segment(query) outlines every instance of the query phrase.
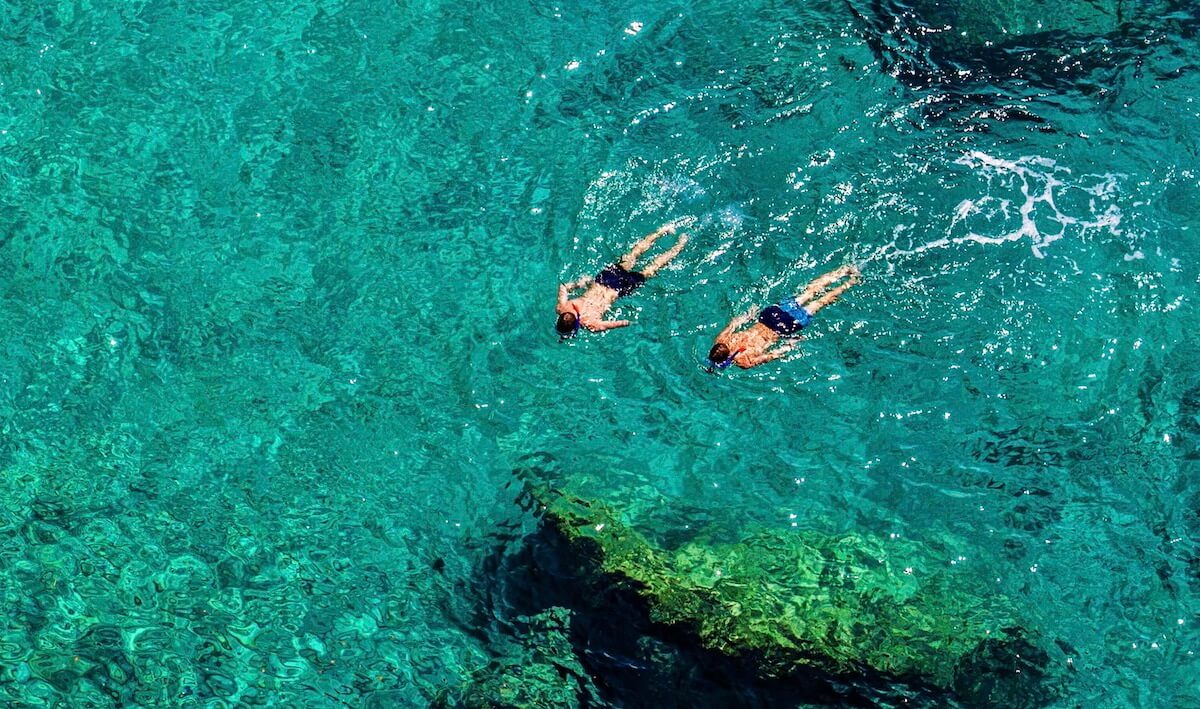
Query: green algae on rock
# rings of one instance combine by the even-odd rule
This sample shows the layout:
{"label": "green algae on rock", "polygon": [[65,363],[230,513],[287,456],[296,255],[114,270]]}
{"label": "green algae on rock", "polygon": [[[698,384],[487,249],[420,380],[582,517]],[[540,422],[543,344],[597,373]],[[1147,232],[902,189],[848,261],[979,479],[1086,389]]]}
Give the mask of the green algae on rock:
{"label": "green algae on rock", "polygon": [[562,537],[584,564],[605,580],[638,596],[653,623],[688,633],[704,648],[735,659],[751,661],[760,679],[781,679],[812,670],[838,675],[872,674],[958,691],[982,666],[1012,657],[1014,666],[1030,667],[1030,655],[1045,655],[1028,643],[1007,602],[962,590],[949,576],[920,566],[929,555],[913,545],[853,534],[831,535],[808,531],[759,530],[736,543],[709,544],[694,540],[674,550],[661,549],[622,521],[616,512],[602,502],[585,500],[559,490],[534,487],[530,491],[542,510],[544,523]]}
{"label": "green algae on rock", "polygon": [[552,607],[536,615],[520,619],[528,629],[521,637],[521,645],[510,655],[498,659],[473,673],[470,679],[458,690],[445,692],[435,700],[434,705],[497,709],[504,707],[572,707],[593,705],[598,702],[597,693],[574,651],[569,637],[570,611],[560,607]]}

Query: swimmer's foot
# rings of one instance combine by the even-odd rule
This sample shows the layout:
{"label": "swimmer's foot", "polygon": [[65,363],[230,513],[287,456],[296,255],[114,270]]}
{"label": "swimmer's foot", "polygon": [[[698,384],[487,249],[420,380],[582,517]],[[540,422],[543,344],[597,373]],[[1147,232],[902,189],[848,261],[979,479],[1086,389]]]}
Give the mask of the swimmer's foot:
{"label": "swimmer's foot", "polygon": [[844,278],[848,278],[852,276],[854,267],[851,265],[844,265],[834,270],[827,275],[832,280],[839,280]]}

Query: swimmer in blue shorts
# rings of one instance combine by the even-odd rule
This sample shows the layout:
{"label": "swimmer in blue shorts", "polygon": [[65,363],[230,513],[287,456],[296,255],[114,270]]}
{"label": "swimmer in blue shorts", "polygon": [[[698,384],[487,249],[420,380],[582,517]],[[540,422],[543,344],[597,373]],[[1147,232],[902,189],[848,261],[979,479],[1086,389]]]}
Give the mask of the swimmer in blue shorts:
{"label": "swimmer in blue shorts", "polygon": [[797,345],[801,330],[807,326],[818,311],[837,300],[845,291],[860,281],[860,271],[853,265],[837,269],[815,279],[799,294],[763,310],[750,328],[740,329],[754,318],[756,307],[733,319],[718,335],[708,355],[709,371],[723,370],[733,364],[746,369],[774,360],[787,354]]}
{"label": "swimmer in blue shorts", "polygon": [[[605,316],[619,297],[629,295],[678,255],[687,242],[688,236],[682,233],[671,248],[659,255],[643,268],[636,270],[636,262],[663,235],[676,233],[678,221],[666,225],[641,239],[615,264],[607,266],[596,276],[586,276],[571,283],[560,284],[558,292],[556,330],[562,339],[573,337],[583,327],[594,333],[630,325],[629,320],[606,320]],[[569,298],[572,291],[583,288],[587,289],[576,298]]]}

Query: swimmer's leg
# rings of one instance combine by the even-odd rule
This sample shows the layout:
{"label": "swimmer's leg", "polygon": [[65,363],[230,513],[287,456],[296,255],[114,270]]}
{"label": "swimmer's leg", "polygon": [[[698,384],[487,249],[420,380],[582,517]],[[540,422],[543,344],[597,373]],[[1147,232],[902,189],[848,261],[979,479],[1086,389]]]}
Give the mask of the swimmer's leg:
{"label": "swimmer's leg", "polygon": [[796,298],[799,303],[803,305],[811,301],[835,282],[850,275],[849,267],[842,267],[829,272],[811,281],[805,288]]}
{"label": "swimmer's leg", "polygon": [[857,282],[852,276],[851,280],[829,291],[817,300],[804,303],[803,306],[810,315],[814,315],[821,309],[831,304],[837,300],[849,289]]}
{"label": "swimmer's leg", "polygon": [[622,256],[618,263],[620,267],[628,271],[632,271],[634,269],[637,259],[649,249],[659,237],[667,233],[674,232],[675,228],[673,224],[667,224],[636,242],[628,253]]}
{"label": "swimmer's leg", "polygon": [[679,254],[686,244],[689,236],[685,233],[680,235],[678,240],[674,246],[669,250],[660,255],[646,268],[641,271],[642,275],[649,278],[655,275],[661,268],[665,266]]}

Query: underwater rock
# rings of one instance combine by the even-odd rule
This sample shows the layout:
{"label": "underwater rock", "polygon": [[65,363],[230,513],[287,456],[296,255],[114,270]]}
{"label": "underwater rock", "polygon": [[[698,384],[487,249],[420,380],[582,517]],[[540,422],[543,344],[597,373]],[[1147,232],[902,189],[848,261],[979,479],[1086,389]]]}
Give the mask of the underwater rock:
{"label": "underwater rock", "polygon": [[525,629],[520,638],[521,643],[511,655],[500,658],[474,673],[468,682],[456,692],[447,693],[436,700],[435,705],[488,709],[514,707],[574,707],[595,705],[598,701],[597,693],[575,653],[569,637],[570,611],[560,607],[552,607],[541,613],[519,619]]}
{"label": "underwater rock", "polygon": [[[909,543],[854,534],[829,535],[808,531],[762,529],[735,543],[706,543],[695,539],[673,550],[659,548],[627,525],[604,503],[581,499],[563,491],[531,486],[529,492],[542,511],[543,524],[562,538],[585,568],[609,585],[634,594],[653,623],[684,635],[705,649],[745,663],[763,680],[781,680],[821,673],[836,676],[865,676],[938,688],[979,701],[1001,691],[1006,696],[1034,695],[1048,657],[1019,625],[1011,608],[1002,598],[972,593],[950,574],[933,569],[929,553]],[[1000,686],[1016,677],[1020,686]]]}
{"label": "underwater rock", "polygon": [[1155,17],[1155,8],[1113,0],[1065,0],[1055,4],[1018,3],[1007,0],[963,0],[957,3],[938,0],[849,0],[850,7],[869,30],[869,38],[891,72],[911,86],[983,83],[998,79],[1019,78],[1041,85],[1051,84],[1095,66],[1113,62],[1119,47],[1138,46],[1148,17]]}
{"label": "underwater rock", "polygon": [[983,47],[1044,33],[1070,33],[1082,35],[1099,36],[1117,30],[1122,20],[1121,3],[1117,0],[1065,0],[1053,4],[1013,2],[1009,0],[960,0],[956,2],[943,2],[935,0],[922,0],[911,4],[913,14],[928,27],[933,28],[934,41],[946,49]]}

